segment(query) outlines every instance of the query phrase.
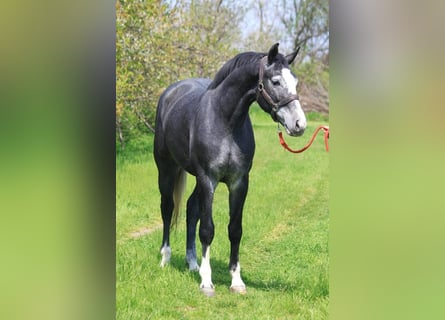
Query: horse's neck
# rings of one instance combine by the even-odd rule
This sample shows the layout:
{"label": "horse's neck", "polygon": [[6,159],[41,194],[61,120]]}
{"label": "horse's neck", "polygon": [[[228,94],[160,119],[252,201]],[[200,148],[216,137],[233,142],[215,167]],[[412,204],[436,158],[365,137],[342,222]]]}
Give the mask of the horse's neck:
{"label": "horse's neck", "polygon": [[246,118],[247,117],[249,108],[255,99],[256,89],[258,82],[258,73],[257,68],[251,66],[247,66],[238,69],[233,72],[224,81],[215,93],[217,94],[218,107],[222,111],[225,118],[231,126],[237,126],[242,125]]}

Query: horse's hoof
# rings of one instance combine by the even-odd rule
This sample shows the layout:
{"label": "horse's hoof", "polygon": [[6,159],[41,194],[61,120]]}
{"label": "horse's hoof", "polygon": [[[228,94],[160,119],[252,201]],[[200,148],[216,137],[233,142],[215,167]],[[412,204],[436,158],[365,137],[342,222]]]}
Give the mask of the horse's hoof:
{"label": "horse's hoof", "polygon": [[215,296],[215,290],[213,286],[211,287],[201,287],[200,290],[202,293],[208,297],[212,297]]}
{"label": "horse's hoof", "polygon": [[244,295],[247,293],[246,287],[244,286],[231,286],[230,288],[230,292],[239,294]]}
{"label": "horse's hoof", "polygon": [[197,267],[189,267],[189,271],[192,272],[198,272],[199,270],[199,266],[195,266]]}
{"label": "horse's hoof", "polygon": [[189,266],[189,271],[191,272],[195,272],[199,271],[199,265],[196,263],[190,263]]}
{"label": "horse's hoof", "polygon": [[160,251],[162,259],[161,260],[160,267],[162,268],[169,264],[171,256],[171,248],[167,246],[163,246]]}

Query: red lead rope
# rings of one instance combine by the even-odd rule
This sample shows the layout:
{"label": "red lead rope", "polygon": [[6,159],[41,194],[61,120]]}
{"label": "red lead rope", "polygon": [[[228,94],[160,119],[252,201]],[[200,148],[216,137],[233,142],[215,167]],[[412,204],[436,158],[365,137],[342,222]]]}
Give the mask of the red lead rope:
{"label": "red lead rope", "polygon": [[317,134],[320,130],[323,130],[324,132],[325,147],[327,152],[329,151],[328,141],[329,137],[329,127],[327,126],[319,126],[315,131],[312,136],[308,144],[304,147],[300,149],[296,150],[291,149],[284,140],[283,135],[281,131],[278,133],[279,137],[280,143],[284,148],[290,152],[295,153],[300,153],[304,151],[310,147],[314,140]]}

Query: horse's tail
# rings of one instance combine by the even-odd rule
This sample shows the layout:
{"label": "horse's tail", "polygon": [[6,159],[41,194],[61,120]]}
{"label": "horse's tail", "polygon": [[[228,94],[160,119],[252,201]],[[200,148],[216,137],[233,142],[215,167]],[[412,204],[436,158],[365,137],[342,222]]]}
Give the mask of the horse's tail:
{"label": "horse's tail", "polygon": [[171,227],[176,227],[177,224],[180,211],[180,207],[182,198],[186,188],[187,174],[184,170],[180,169],[180,170],[175,180],[174,189],[173,193],[174,207],[171,225]]}

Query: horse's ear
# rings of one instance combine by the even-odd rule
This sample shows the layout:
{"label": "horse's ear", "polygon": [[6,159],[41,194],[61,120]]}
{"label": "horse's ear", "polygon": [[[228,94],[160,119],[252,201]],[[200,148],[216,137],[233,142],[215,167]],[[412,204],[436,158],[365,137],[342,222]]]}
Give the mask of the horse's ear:
{"label": "horse's ear", "polygon": [[294,52],[290,54],[285,56],[286,59],[289,65],[291,65],[295,59],[299,52],[300,48],[301,47],[298,47],[295,52]]}
{"label": "horse's ear", "polygon": [[275,58],[278,54],[278,49],[279,43],[275,43],[269,50],[268,55],[268,63],[269,65],[272,64]]}

